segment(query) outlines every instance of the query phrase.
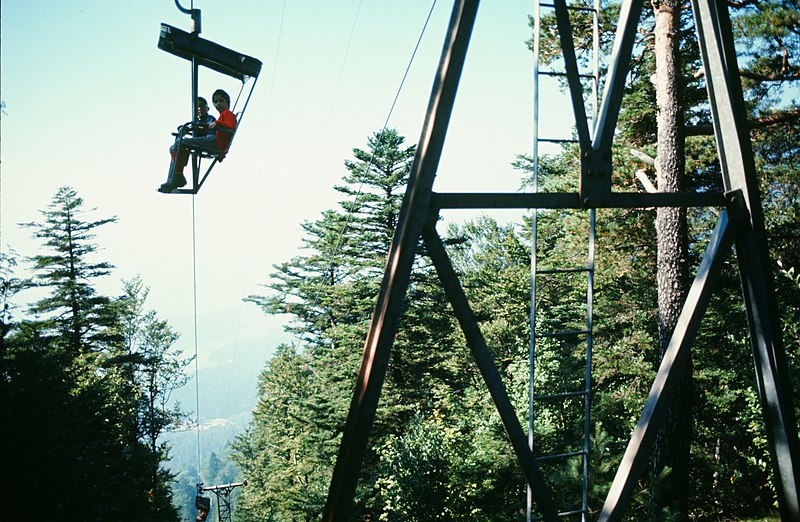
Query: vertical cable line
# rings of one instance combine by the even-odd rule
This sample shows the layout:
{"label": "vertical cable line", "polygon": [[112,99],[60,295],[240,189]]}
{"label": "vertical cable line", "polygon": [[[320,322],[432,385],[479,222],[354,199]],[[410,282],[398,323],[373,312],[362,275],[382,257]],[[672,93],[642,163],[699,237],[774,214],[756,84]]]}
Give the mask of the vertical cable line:
{"label": "vertical cable line", "polygon": [[363,0],[359,0],[352,26],[349,35],[346,47],[339,72],[336,84],[334,88],[329,111],[323,128],[319,146],[314,164],[316,166],[322,153],[322,144],[326,141],[336,102],[344,74],[357,24],[363,2]]}
{"label": "vertical cable line", "polygon": [[[200,469],[201,467],[201,455],[200,434],[199,379],[197,312],[197,281],[196,258],[196,227],[195,198],[196,194],[192,193],[192,264],[193,286],[193,330],[195,373],[196,430],[197,446],[197,470],[198,482],[202,481]],[[195,58],[193,56],[193,93],[197,93],[197,69],[194,63]],[[197,99],[193,97],[192,106],[192,119],[196,119],[196,113]],[[194,13],[194,0],[191,0],[190,5],[191,12]],[[194,14],[192,18],[194,22]]]}
{"label": "vertical cable line", "polygon": [[196,224],[195,201],[195,194],[192,194],[192,262],[193,284],[193,326],[194,348],[195,383],[196,415],[197,449],[197,468],[198,480],[201,480],[200,473],[201,462],[200,429],[199,371],[198,356],[198,337],[197,304],[197,280],[196,257]]}

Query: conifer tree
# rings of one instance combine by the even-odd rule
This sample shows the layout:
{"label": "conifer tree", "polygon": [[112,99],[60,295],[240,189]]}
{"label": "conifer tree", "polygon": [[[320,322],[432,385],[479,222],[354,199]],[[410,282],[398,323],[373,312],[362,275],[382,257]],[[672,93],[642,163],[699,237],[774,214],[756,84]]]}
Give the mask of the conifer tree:
{"label": "conifer tree", "polygon": [[98,249],[93,241],[95,229],[116,219],[86,220],[82,199],[68,186],[58,190],[41,221],[27,224],[44,243],[43,253],[30,257],[34,274],[25,286],[44,288],[50,293],[30,306],[33,319],[4,320],[6,328],[2,365],[4,378],[0,397],[6,421],[15,429],[4,431],[4,447],[15,449],[8,453],[4,469],[13,480],[9,493],[16,501],[4,513],[13,520],[176,520],[176,512],[169,502],[157,503],[151,495],[153,460],[141,440],[138,422],[139,404],[130,370],[130,359],[126,357],[120,323],[120,301],[99,294],[94,286],[96,278],[108,275],[112,264],[91,259]]}
{"label": "conifer tree", "polygon": [[[347,172],[337,190],[345,196],[338,209],[326,211],[318,221],[302,224],[309,253],[278,266],[269,285],[272,295],[250,297],[268,313],[290,313],[297,319],[289,328],[296,336],[296,346],[283,346],[263,372],[260,383],[261,400],[249,432],[237,441],[235,455],[240,465],[264,483],[243,493],[243,509],[253,517],[319,516],[325,501],[329,479],[351,397],[353,383],[404,191],[414,152],[394,130],[383,130],[368,139],[368,150],[353,149],[354,159],[344,162]],[[415,414],[430,415],[436,399],[447,395],[446,389],[452,385],[451,371],[438,364],[450,358],[448,352],[437,349],[453,331],[450,317],[430,311],[446,307],[442,293],[427,282],[432,272],[421,259],[422,271],[415,275],[409,293],[407,310],[394,348],[382,403],[374,429],[377,440],[403,432]],[[371,485],[359,490],[356,511],[366,516],[378,517],[383,507]],[[365,461],[364,476],[381,475],[381,457],[372,450]],[[264,496],[255,496],[259,489],[269,492]]]}
{"label": "conifer tree", "polygon": [[179,404],[170,404],[171,393],[187,383],[189,377],[185,370],[194,358],[183,358],[180,350],[175,349],[174,344],[179,337],[165,320],[159,319],[155,311],[146,309],[145,305],[150,290],[138,276],[131,280],[123,281],[124,296],[118,302],[121,334],[125,344],[116,360],[123,370],[128,386],[138,405],[136,414],[137,440],[147,448],[151,480],[149,493],[154,503],[164,509],[171,509],[172,493],[171,484],[175,476],[161,466],[169,457],[169,446],[159,438],[167,431],[176,428],[187,417]]}
{"label": "conifer tree", "polygon": [[106,218],[90,221],[85,220],[84,201],[73,188],[65,186],[58,190],[46,211],[41,211],[44,221],[27,223],[22,225],[34,230],[34,237],[44,241],[44,246],[51,251],[30,257],[35,274],[30,284],[34,286],[48,288],[50,295],[36,302],[30,309],[33,314],[42,314],[52,325],[53,332],[59,335],[73,354],[84,354],[112,340],[110,333],[115,325],[116,318],[109,307],[110,299],[97,293],[91,282],[95,279],[108,275],[113,267],[110,263],[103,261],[93,261],[89,258],[96,252],[97,248],[93,241],[96,228],[116,221],[116,217]]}

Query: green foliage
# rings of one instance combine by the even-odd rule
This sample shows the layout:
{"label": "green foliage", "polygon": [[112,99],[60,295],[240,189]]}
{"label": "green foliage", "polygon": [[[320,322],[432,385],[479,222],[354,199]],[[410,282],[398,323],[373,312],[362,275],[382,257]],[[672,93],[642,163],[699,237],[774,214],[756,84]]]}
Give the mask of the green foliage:
{"label": "green foliage", "polygon": [[[347,161],[346,184],[336,188],[350,199],[341,203],[342,212],[325,211],[319,221],[304,224],[310,254],[279,266],[271,285],[275,295],[250,297],[269,313],[291,313],[299,320],[290,327],[306,345],[281,347],[261,375],[259,404],[249,430],[234,444],[234,458],[252,485],[243,494],[238,513],[242,520],[288,520],[320,517],[368,325],[414,150],[401,148],[403,141],[394,131],[384,131],[369,140],[370,152],[354,149],[355,161]],[[363,481],[356,494],[356,518],[403,519],[409,512],[423,508],[422,518],[488,520],[499,511],[513,516],[521,486],[495,413],[488,424],[482,416],[493,408],[485,393],[477,394],[471,388],[479,382],[429,260],[420,257],[409,288],[406,309],[396,338],[373,431],[374,437],[362,468]],[[416,473],[398,471],[408,463],[426,470],[428,486],[449,493],[445,500],[431,494],[423,499],[412,499],[424,486],[414,478]],[[473,411],[473,405],[480,405],[481,416],[460,420]],[[498,328],[500,347],[510,337]],[[505,287],[516,293],[517,289],[512,277]],[[419,461],[417,449],[425,454]]]}
{"label": "green foliage", "polygon": [[129,393],[136,401],[136,416],[137,438],[148,450],[147,460],[150,467],[151,479],[149,491],[153,499],[167,506],[172,506],[172,486],[175,476],[160,465],[169,458],[169,446],[159,438],[167,431],[178,427],[188,417],[179,404],[169,405],[171,393],[184,385],[189,378],[185,370],[194,358],[184,358],[181,351],[174,349],[173,345],[179,338],[166,321],[158,319],[155,310],[145,310],[149,290],[139,278],[123,282],[124,294],[116,304],[120,320],[120,333],[125,342],[115,358]]}
{"label": "green foliage", "polygon": [[753,89],[754,95],[749,100],[763,108],[769,109],[779,101],[785,92],[784,88],[788,83],[800,81],[800,70],[796,58],[800,53],[800,39],[797,28],[800,23],[800,6],[796,0],[769,0],[751,3],[745,3],[734,13],[733,24],[736,31],[740,65],[743,69],[744,88]]}
{"label": "green foliage", "polygon": [[[163,321],[156,329],[163,335],[143,333],[146,325],[156,325],[153,313],[142,320],[141,309],[146,293],[139,282],[127,287],[128,295],[120,299],[99,295],[93,285],[95,279],[109,274],[111,264],[89,260],[96,251],[93,230],[115,219],[84,220],[83,201],[72,188],[64,187],[55,195],[42,223],[29,223],[37,238],[44,240],[43,253],[30,258],[35,276],[23,284],[12,275],[13,260],[5,258],[2,284],[4,304],[10,304],[16,289],[39,287],[50,293],[29,307],[34,317],[18,319],[11,316],[12,306],[4,306],[0,400],[5,422],[11,427],[3,432],[3,446],[14,449],[6,457],[4,470],[12,479],[6,492],[15,501],[4,510],[7,518],[21,520],[177,520],[177,513],[171,503],[170,475],[159,467],[168,450],[154,441],[166,426],[155,386],[168,345],[174,340]],[[157,339],[161,343],[155,352],[147,352]]]}
{"label": "green foliage", "polygon": [[31,308],[32,313],[44,316],[47,322],[73,353],[85,353],[93,349],[100,349],[107,343],[118,341],[112,333],[116,318],[111,310],[109,298],[97,294],[90,281],[95,278],[108,275],[113,266],[107,262],[92,262],[89,257],[96,252],[96,246],[90,241],[95,237],[94,230],[99,227],[117,221],[115,217],[89,221],[84,220],[83,200],[71,187],[62,187],[55,195],[47,211],[41,211],[45,221],[28,223],[22,226],[34,229],[34,237],[44,240],[44,246],[50,249],[49,253],[33,256],[29,259],[33,265],[35,275],[28,285],[49,288],[50,295],[37,301]]}
{"label": "green foliage", "polygon": [[[380,520],[393,521],[463,520],[493,520],[505,511],[504,516],[511,516],[510,512],[502,509],[502,505],[492,501],[501,511],[492,511],[481,496],[486,494],[486,487],[493,489],[497,486],[490,474],[482,476],[474,470],[492,468],[494,463],[486,458],[487,445],[477,445],[455,425],[448,426],[443,418],[436,411],[427,419],[415,417],[402,435],[390,437],[378,451],[381,463],[380,474],[374,483],[383,507]],[[470,463],[469,467],[464,465],[464,460]],[[487,442],[484,438],[478,442]]]}
{"label": "green foliage", "polygon": [[[753,516],[769,511],[772,506],[769,459],[759,402],[755,393],[752,359],[736,270],[732,263],[726,270],[693,350],[696,378],[692,484],[692,514],[697,518]],[[795,62],[800,46],[800,34],[796,31],[798,12],[796,2],[729,3],[750,119],[761,122],[751,131],[772,258],[778,260],[776,287],[797,405],[798,305],[794,271],[798,261],[798,165],[797,83],[800,79]],[[651,211],[598,211],[598,271],[596,275],[593,418],[603,423],[609,455],[620,455],[635,421],[652,376],[657,333],[654,329],[655,294],[653,282],[655,250]],[[613,183],[615,190],[638,190],[630,173],[642,166],[627,153],[631,147],[656,157],[655,92],[651,76],[655,73],[652,51],[652,6],[645,4],[640,25],[642,36],[635,46],[615,142]],[[682,118],[686,126],[684,186],[690,190],[721,190],[721,173],[713,138],[708,135],[711,121],[690,11],[683,10],[679,35],[679,83]],[[539,161],[545,191],[574,189],[574,179],[562,165],[578,170],[574,149],[566,147],[561,155]],[[690,255],[693,267],[698,263],[717,216],[706,210],[690,213]],[[543,19],[542,62],[558,69],[560,52],[552,15]],[[543,248],[549,256],[567,238],[558,234],[559,226],[569,227],[566,215],[554,216],[554,229],[544,216],[540,221]],[[570,11],[579,60],[589,57],[588,16]],[[569,356],[548,356],[544,353],[537,364],[546,366],[548,379],[553,380]],[[606,47],[612,27],[601,14],[601,46]],[[647,501],[638,499],[631,512],[647,515]],[[517,164],[526,168],[529,160]],[[642,492],[651,487],[642,483]]]}
{"label": "green foliage", "polygon": [[[239,520],[319,519],[351,395],[353,382],[413,153],[393,130],[370,136],[367,150],[354,149],[343,184],[335,188],[347,198],[317,220],[302,224],[308,252],[276,267],[267,295],[249,297],[269,314],[291,314],[295,345],[281,347],[262,373],[259,404],[249,430],[236,441],[233,457],[253,486],[243,493]],[[491,400],[468,352],[427,258],[419,256],[416,263],[356,496],[354,518],[376,520],[511,520],[518,516],[525,499],[525,482]],[[647,208],[597,211],[589,502],[592,513],[602,504],[652,383],[658,356],[655,211]],[[695,377],[690,516],[699,519],[725,519],[769,513],[774,504],[767,447],[734,259],[726,268],[694,348]],[[527,410],[530,300],[530,223],[500,224],[485,217],[447,230],[448,250],[518,413]],[[800,279],[798,275],[798,125],[790,119],[776,127],[755,127],[752,133],[773,257],[778,260],[776,284],[789,360],[797,390],[800,349]],[[632,172],[643,167],[630,148],[657,156],[652,40],[653,10],[648,4],[642,16],[643,38],[636,44],[613,153],[615,191],[639,191]],[[690,12],[683,10],[679,34],[680,119],[686,124],[684,187],[695,191],[721,190],[721,173],[713,138],[702,132],[711,121]],[[777,73],[778,44],[765,21],[774,19],[775,33],[787,40],[786,50],[794,52],[797,36],[784,31],[795,16],[771,1],[734,9],[734,23],[754,46],[742,56],[751,78]],[[580,266],[586,256],[587,229],[585,212],[548,210],[537,213],[538,247],[548,267]],[[533,388],[555,394],[581,386],[585,342],[549,339],[537,346]],[[538,279],[536,325],[546,330],[581,328],[586,283],[578,277],[558,279]],[[538,407],[534,435],[537,452],[574,451],[582,442],[582,401],[569,400]],[[568,145],[560,154],[539,158],[539,191],[568,192],[577,190],[578,150]],[[560,505],[575,505],[582,463],[576,458],[563,465],[547,465],[546,474]],[[667,468],[657,476],[640,476],[628,518],[674,517],[676,513],[652,506],[651,489],[672,476]],[[717,218],[714,212],[700,208],[689,213],[689,261],[696,268]],[[777,89],[761,83],[744,85],[753,116],[774,114]],[[581,64],[589,60],[588,15],[572,11]],[[544,62],[557,70],[560,53],[555,44],[552,17],[544,20]],[[618,5],[609,2],[601,12],[601,48],[610,47]],[[531,157],[520,156],[514,165],[523,171],[523,186],[530,186]],[[778,83],[792,82],[793,66],[790,61]]]}

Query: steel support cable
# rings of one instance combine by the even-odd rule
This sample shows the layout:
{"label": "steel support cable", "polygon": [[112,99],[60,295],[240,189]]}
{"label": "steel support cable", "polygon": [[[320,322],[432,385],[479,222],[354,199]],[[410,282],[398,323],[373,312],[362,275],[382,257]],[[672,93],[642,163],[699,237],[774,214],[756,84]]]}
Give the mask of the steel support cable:
{"label": "steel support cable", "polygon": [[[324,143],[326,138],[336,100],[344,73],[347,60],[355,31],[363,0],[360,0],[358,4],[342,62],[327,117],[325,122],[321,140],[317,152],[315,163],[318,163],[322,148],[322,143]],[[333,257],[337,251],[340,244],[341,232],[340,236],[337,240],[331,257],[331,265]],[[319,304],[319,291],[314,296],[314,300],[312,304],[311,310]],[[294,346],[300,346],[302,332],[299,332],[295,338]],[[351,213],[351,209],[348,209],[348,220]]]}
{"label": "steel support cable", "polygon": [[[199,379],[198,344],[197,311],[197,281],[196,258],[196,223],[195,200],[196,194],[192,194],[192,273],[193,295],[193,332],[194,354],[195,385],[196,431],[197,453],[197,472],[198,482],[202,482],[201,473],[201,441],[200,432]],[[190,10],[188,11],[180,5],[179,0],[175,0],[175,4],[181,12],[192,15],[193,23],[195,19],[194,0],[190,2]],[[197,102],[193,99],[193,110]]]}
{"label": "steel support cable", "polygon": [[[381,135],[386,131],[388,124],[400,95],[417,52],[431,17],[437,0],[433,0],[432,4],[426,19],[404,73],[380,133]],[[347,216],[334,249],[333,256],[337,253],[344,235],[347,230],[352,219],[352,207],[347,211]],[[375,158],[375,153],[373,150],[364,172],[368,172]],[[361,194],[363,187],[363,180],[359,185],[358,189],[354,197],[354,202]]]}
{"label": "steel support cable", "polygon": [[[386,130],[415,58],[433,13],[437,0],[433,0],[426,18],[397,90],[380,133],[382,135]],[[363,185],[363,180],[359,186],[353,198],[353,204],[347,209],[345,222],[338,234],[333,250],[329,256],[331,268],[334,262],[334,257],[339,251],[343,242],[344,236],[352,221],[355,202],[362,193]],[[374,150],[369,159],[365,168],[365,172],[368,172],[372,165],[375,158]],[[317,306],[320,300],[320,293],[316,292],[311,308],[312,309]],[[295,341],[295,346],[300,346],[299,334]]]}
{"label": "steel support cable", "polygon": [[344,72],[354,36],[363,0],[360,0],[357,7],[353,23],[350,32],[339,72],[325,123],[323,128],[322,135],[314,164],[315,166],[318,162],[321,155],[322,145],[325,141],[327,135],[339,90],[344,74]]}
{"label": "steel support cable", "polygon": [[[268,129],[270,121],[272,103],[276,80],[278,73],[280,52],[285,18],[287,0],[284,0],[281,15],[278,33],[277,44],[274,54],[274,59],[272,63],[270,93],[267,101],[266,118],[264,125],[264,132],[258,165],[263,167],[266,154],[268,139]],[[233,383],[233,379],[239,343],[239,335],[241,331],[242,311],[244,300],[240,300],[237,317],[235,332],[234,350],[228,379],[228,383]],[[248,274],[254,235],[257,229],[251,226],[247,246],[247,252],[244,258],[244,265],[240,273],[243,274],[240,295],[245,295],[244,274]],[[255,210],[257,202],[261,201],[262,187],[265,176],[258,176],[256,188],[251,192],[255,196],[250,207],[250,218],[248,222],[254,222]],[[229,385],[224,410],[226,418],[229,412],[232,386]]]}
{"label": "steel support cable", "polygon": [[192,193],[192,263],[193,285],[193,325],[195,376],[196,423],[197,447],[197,470],[199,482],[202,481],[200,476],[201,462],[200,417],[199,382],[198,343],[198,325],[197,302],[197,280],[196,257],[196,222],[195,203],[196,195]]}

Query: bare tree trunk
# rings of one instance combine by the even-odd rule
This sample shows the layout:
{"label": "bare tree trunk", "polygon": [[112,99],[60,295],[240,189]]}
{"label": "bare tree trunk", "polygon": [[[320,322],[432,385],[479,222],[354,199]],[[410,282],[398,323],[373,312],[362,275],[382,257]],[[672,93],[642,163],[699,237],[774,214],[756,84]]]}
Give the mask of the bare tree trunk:
{"label": "bare tree trunk", "polygon": [[[681,132],[682,120],[679,102],[680,76],[678,67],[680,10],[680,3],[675,0],[654,1],[655,16],[656,88],[658,136],[656,166],[659,191],[676,192],[681,189],[681,180],[685,164],[683,141]],[[657,519],[666,518],[668,509],[670,519],[684,520],[688,518],[689,455],[692,425],[692,381],[690,360],[680,380],[680,384],[658,436],[653,465],[654,488],[653,501],[654,514]],[[656,220],[657,242],[657,269],[659,342],[659,361],[662,359],[678,319],[687,291],[688,279],[687,258],[688,245],[686,215],[685,209],[671,208],[658,208]],[[669,474],[662,475],[668,468]]]}

